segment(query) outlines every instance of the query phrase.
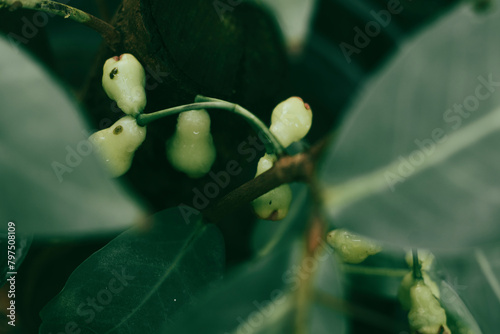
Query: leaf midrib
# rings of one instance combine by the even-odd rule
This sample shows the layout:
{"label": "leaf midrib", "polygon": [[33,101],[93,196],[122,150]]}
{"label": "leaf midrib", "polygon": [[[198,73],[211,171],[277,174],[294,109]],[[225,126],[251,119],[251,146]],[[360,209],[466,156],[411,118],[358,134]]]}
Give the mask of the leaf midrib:
{"label": "leaf midrib", "polygon": [[[500,108],[498,108],[474,122],[451,134],[446,142],[436,145],[435,152],[429,156],[422,164],[415,166],[413,170],[405,179],[409,179],[431,167],[445,161],[452,156],[500,129]],[[400,165],[400,161],[394,161],[388,165],[370,173],[365,174],[347,181],[343,183],[326,188],[323,193],[324,204],[332,213],[336,213],[356,202],[372,194],[386,189],[388,185],[385,177],[386,173],[398,174],[397,169]],[[408,155],[403,158],[408,159]]]}
{"label": "leaf midrib", "polygon": [[152,287],[150,291],[141,301],[130,313],[120,320],[120,322],[110,329],[103,334],[108,334],[121,326],[129,320],[135,313],[141,309],[144,304],[148,301],[164,282],[176,268],[178,263],[179,263],[194,243],[197,238],[202,234],[206,227],[201,220],[197,224],[191,236],[186,240],[181,249],[170,266],[169,266],[165,272],[159,279],[157,283]]}

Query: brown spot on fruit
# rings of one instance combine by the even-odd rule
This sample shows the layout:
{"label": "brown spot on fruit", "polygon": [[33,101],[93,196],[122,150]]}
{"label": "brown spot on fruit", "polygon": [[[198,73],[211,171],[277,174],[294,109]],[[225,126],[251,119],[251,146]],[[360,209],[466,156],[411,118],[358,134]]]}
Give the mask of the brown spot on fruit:
{"label": "brown spot on fruit", "polygon": [[270,216],[266,218],[266,220],[277,221],[278,219],[279,214],[277,210],[276,210],[274,211],[273,211]]}
{"label": "brown spot on fruit", "polygon": [[119,74],[118,73],[118,68],[114,67],[116,68],[111,69],[113,70],[111,71],[109,77],[110,75],[110,79],[114,79],[115,75]]}
{"label": "brown spot on fruit", "polygon": [[113,133],[113,134],[117,135],[119,134],[123,131],[123,127],[120,125],[118,125],[118,126],[114,128]]}

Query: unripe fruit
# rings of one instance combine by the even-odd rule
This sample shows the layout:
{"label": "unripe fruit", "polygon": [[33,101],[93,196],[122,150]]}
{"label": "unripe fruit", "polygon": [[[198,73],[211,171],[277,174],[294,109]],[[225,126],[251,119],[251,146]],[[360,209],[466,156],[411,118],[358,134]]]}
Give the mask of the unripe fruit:
{"label": "unripe fruit", "polygon": [[376,254],[382,250],[382,247],[373,241],[369,239],[350,232],[344,229],[337,229],[330,232],[327,237],[327,241],[334,249],[343,262],[355,264],[360,263],[365,260],[368,256]]}
{"label": "unripe fruit", "polygon": [[99,131],[91,135],[89,139],[96,149],[113,177],[117,177],[123,175],[130,168],[134,154],[137,149],[143,142],[146,136],[146,128],[138,125],[135,118],[129,116],[125,116],[120,119],[110,127]]}
{"label": "unripe fruit", "polygon": [[186,173],[189,177],[194,178],[202,177],[210,170],[215,159],[216,153],[212,138],[210,131],[210,118],[208,114],[205,110],[192,110],[181,113],[178,117],[177,126],[175,134],[167,143],[167,157],[173,167],[182,172]]}
{"label": "unripe fruit", "polygon": [[411,307],[408,316],[409,323],[412,334],[452,334],[446,324],[447,320],[445,311],[433,294],[431,289],[421,280],[417,280],[410,290],[410,295]]}
{"label": "unripe fruit", "polygon": [[[399,287],[398,292],[398,298],[403,308],[408,310],[411,306],[411,302],[410,293],[411,288],[416,282],[413,276],[413,272],[409,272],[409,273],[405,275]],[[426,272],[422,271],[422,277],[424,282],[426,286],[428,286],[435,298],[438,299],[440,298],[440,293],[438,285],[434,282]]]}
{"label": "unripe fruit", "polygon": [[301,98],[297,97],[292,97],[278,104],[273,111],[271,119],[271,123],[270,132],[276,137],[283,147],[287,147],[292,143],[301,140],[308,132],[312,123],[312,111],[308,104],[305,104]]}
{"label": "unripe fruit", "polygon": [[115,101],[120,109],[126,114],[136,116],[143,111],[146,105],[146,94],[144,89],[146,81],[145,73],[144,69],[138,60],[132,54],[122,54],[122,56],[109,58],[105,63],[103,69],[102,84],[105,91],[109,98]]}
{"label": "unripe fruit", "polygon": [[[272,190],[256,199],[252,203],[253,207],[256,214],[259,218],[269,220],[280,220],[286,217],[292,200],[292,192],[290,187],[287,183]],[[275,155],[265,154],[259,161],[255,177],[263,173],[271,168],[277,159]]]}

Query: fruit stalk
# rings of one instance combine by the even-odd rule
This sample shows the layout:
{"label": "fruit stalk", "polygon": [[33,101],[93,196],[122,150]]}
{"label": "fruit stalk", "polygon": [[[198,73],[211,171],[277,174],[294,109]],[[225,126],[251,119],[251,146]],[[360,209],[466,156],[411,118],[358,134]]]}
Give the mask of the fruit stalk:
{"label": "fruit stalk", "polygon": [[418,255],[418,251],[417,249],[413,249],[412,251],[413,263],[413,276],[415,280],[421,280],[423,279],[421,267],[421,263],[420,263]]}
{"label": "fruit stalk", "polygon": [[156,120],[172,115],[191,110],[208,109],[219,109],[226,110],[244,117],[252,126],[254,128],[265,136],[268,141],[266,147],[270,153],[274,153],[278,156],[283,155],[284,151],[283,147],[262,121],[253,114],[244,108],[236,104],[221,100],[213,99],[200,96],[196,96],[196,100],[202,100],[210,102],[199,102],[170,108],[146,114],[142,114],[137,117],[137,122],[140,126],[144,126]]}

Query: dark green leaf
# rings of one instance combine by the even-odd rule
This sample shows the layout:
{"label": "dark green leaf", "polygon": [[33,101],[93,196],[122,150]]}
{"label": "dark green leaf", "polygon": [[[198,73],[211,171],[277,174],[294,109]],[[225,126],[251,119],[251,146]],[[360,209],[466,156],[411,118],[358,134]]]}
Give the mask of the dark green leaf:
{"label": "dark green leaf", "polygon": [[[346,319],[342,313],[313,303],[314,289],[320,289],[337,297],[341,295],[339,274],[333,266],[331,252],[324,243],[319,256],[309,256],[304,258],[304,244],[295,238],[286,238],[271,252],[241,266],[225,277],[219,286],[205,295],[197,306],[181,317],[177,323],[166,328],[163,333],[188,334],[193,333],[216,334],[228,333],[235,334],[259,334],[292,333],[297,325],[298,309],[305,306],[300,312],[305,316],[301,326],[307,327],[310,333],[331,333],[335,328],[335,333],[343,334],[346,327]],[[298,295],[307,290],[304,304],[298,299]],[[303,284],[313,284],[311,289],[304,288]],[[319,309],[319,313],[314,312]]]}
{"label": "dark green leaf", "polygon": [[89,333],[152,333],[156,334],[165,323],[172,322],[174,317],[185,307],[195,301],[197,294],[211,283],[222,276],[224,264],[224,252],[223,241],[218,229],[213,225],[205,225],[199,220],[191,219],[186,221],[179,208],[172,208],[155,215],[151,225],[136,227],[123,233],[90,257],[73,272],[63,290],[41,311],[42,325],[39,333],[64,332],[68,324],[82,330],[80,334]]}
{"label": "dark green leaf", "polygon": [[286,247],[254,262],[247,263],[230,274],[214,289],[205,295],[197,306],[181,317],[177,323],[166,328],[162,333],[174,333],[181,334],[202,333],[206,334],[237,333],[237,327],[250,333],[258,333],[268,330],[269,326],[279,326],[283,324],[282,320],[288,317],[292,308],[292,299],[287,287],[288,281],[283,276],[287,269],[293,256],[291,247]]}

